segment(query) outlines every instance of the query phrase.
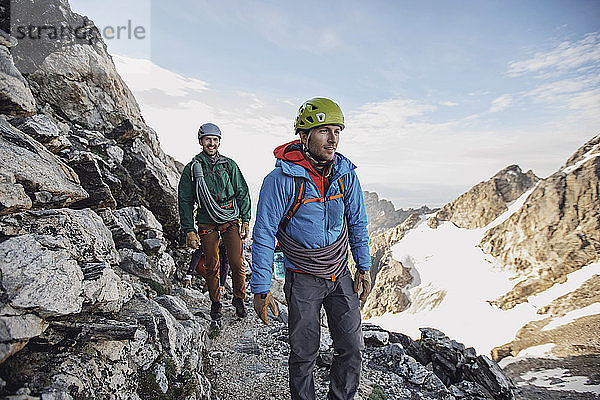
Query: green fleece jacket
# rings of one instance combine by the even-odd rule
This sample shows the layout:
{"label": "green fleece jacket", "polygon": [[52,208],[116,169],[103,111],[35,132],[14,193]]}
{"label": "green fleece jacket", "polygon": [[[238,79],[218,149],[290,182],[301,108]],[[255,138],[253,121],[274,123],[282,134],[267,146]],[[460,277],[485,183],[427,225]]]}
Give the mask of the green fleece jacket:
{"label": "green fleece jacket", "polygon": [[[218,154],[213,160],[203,152],[194,157],[201,163],[206,184],[215,201],[221,206],[227,206],[235,198],[240,211],[240,217],[243,222],[249,222],[251,217],[251,205],[248,186],[237,164],[230,158]],[[195,184],[192,180],[191,167],[193,160],[184,167],[178,186],[178,204],[181,228],[184,233],[196,231],[194,220],[194,206],[197,202]],[[196,223],[203,223],[210,224],[214,223],[204,207],[199,207],[196,213]]]}

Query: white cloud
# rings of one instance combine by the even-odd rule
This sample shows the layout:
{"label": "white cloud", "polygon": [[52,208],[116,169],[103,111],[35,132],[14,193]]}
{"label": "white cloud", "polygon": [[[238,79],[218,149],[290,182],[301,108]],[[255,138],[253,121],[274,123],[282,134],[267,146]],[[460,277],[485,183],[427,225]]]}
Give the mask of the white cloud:
{"label": "white cloud", "polygon": [[[520,76],[529,73],[540,72],[546,70],[547,74],[549,70],[558,73],[573,69],[591,63],[596,63],[600,62],[600,32],[588,33],[582,40],[572,42],[566,41],[560,44],[554,49],[548,51],[536,53],[532,58],[521,61],[513,61],[509,63],[508,72],[509,76]],[[539,77],[548,76],[540,73]]]}
{"label": "white cloud", "polygon": [[513,102],[513,99],[511,95],[507,94],[503,94],[492,101],[492,104],[488,112],[493,113],[499,112],[504,110],[508,108]]}
{"label": "white cloud", "polygon": [[454,107],[459,105],[460,104],[455,102],[449,101],[445,101],[438,104],[449,107]]}

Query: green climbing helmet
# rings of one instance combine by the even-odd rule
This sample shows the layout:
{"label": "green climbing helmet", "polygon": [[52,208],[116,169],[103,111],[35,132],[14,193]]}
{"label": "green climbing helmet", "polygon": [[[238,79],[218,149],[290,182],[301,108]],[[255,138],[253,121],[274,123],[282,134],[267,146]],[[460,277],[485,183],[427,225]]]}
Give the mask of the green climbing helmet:
{"label": "green climbing helmet", "polygon": [[302,130],[307,130],[319,126],[332,124],[337,125],[344,129],[344,117],[341,109],[336,103],[331,100],[326,98],[316,97],[305,102],[299,109],[297,117],[294,124],[295,133],[297,134]]}

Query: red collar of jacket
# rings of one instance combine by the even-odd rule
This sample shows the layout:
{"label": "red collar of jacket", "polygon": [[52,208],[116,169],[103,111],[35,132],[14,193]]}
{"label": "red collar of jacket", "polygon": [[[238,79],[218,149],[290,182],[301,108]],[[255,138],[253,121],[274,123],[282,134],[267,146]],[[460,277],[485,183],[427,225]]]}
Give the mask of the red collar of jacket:
{"label": "red collar of jacket", "polygon": [[301,140],[297,139],[296,140],[286,143],[275,148],[273,153],[276,158],[279,159],[294,163],[301,166],[306,169],[315,184],[319,190],[321,197],[324,197],[329,186],[329,175],[333,163],[319,171],[307,160],[302,150]]}

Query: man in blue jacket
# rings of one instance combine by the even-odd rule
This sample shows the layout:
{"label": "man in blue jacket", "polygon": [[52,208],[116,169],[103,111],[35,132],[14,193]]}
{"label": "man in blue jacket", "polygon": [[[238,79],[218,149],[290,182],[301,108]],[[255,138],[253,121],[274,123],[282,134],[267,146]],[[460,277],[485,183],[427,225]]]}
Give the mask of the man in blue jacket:
{"label": "man in blue jacket", "polygon": [[[315,400],[313,371],[320,343],[319,310],[324,306],[335,351],[330,373],[329,399],[349,400],[354,398],[359,382],[364,344],[361,331],[360,300],[366,299],[371,287],[369,270],[371,265],[368,243],[367,221],[361,187],[352,162],[336,151],[344,124],[342,111],[336,103],[326,98],[313,98],[301,105],[294,127],[300,139],[275,148],[276,167],[263,181],[257,208],[257,218],[253,232],[251,289],[254,294],[254,308],[261,319],[268,325],[267,306],[277,315],[277,306],[270,292],[274,251],[277,239],[285,257],[284,262],[286,269],[284,289],[289,311],[289,372],[291,397],[295,400]],[[354,282],[348,269],[348,243],[357,267]]]}

